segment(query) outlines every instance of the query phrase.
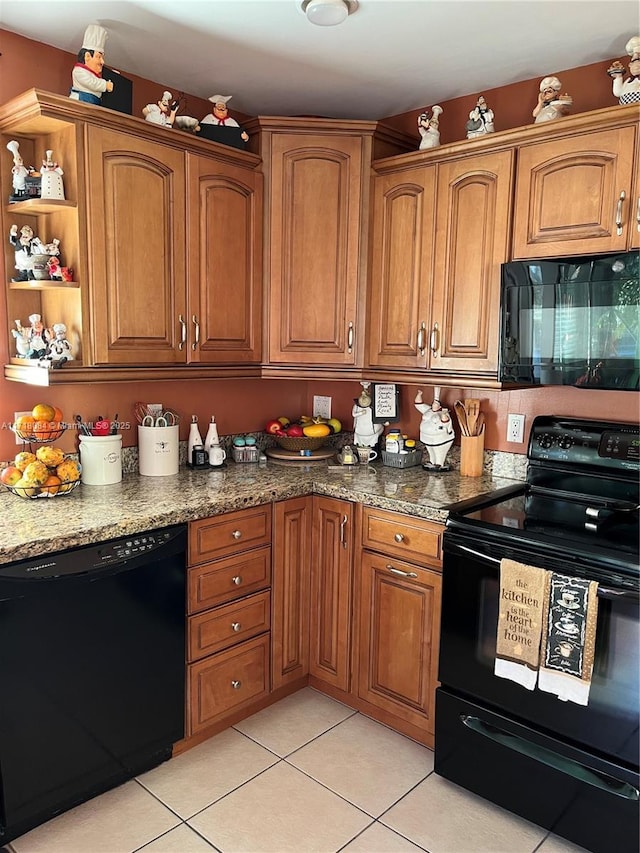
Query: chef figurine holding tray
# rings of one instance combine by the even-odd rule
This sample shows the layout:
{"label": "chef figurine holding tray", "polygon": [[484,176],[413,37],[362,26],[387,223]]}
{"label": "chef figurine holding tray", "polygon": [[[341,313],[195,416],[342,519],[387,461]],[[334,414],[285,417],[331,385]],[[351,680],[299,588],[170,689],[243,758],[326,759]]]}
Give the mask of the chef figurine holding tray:
{"label": "chef figurine holding tray", "polygon": [[619,104],[623,105],[635,103],[640,103],[640,36],[635,36],[628,41],[625,47],[626,52],[631,58],[628,67],[629,77],[624,80],[624,67],[619,61],[615,61],[606,71],[613,78],[613,93],[619,100]]}

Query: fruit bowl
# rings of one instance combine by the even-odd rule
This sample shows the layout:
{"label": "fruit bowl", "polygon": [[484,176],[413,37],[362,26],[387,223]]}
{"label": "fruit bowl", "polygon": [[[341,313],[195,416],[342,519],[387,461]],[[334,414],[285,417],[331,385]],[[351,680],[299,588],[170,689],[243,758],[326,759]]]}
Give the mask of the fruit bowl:
{"label": "fruit bowl", "polygon": [[74,481],[59,482],[59,484],[48,486],[42,486],[24,487],[5,485],[5,487],[13,494],[24,499],[29,499],[50,498],[68,495],[77,488],[81,481],[79,479]]}
{"label": "fruit bowl", "polygon": [[325,445],[329,436],[315,437],[304,437],[274,436],[275,440],[280,447],[286,450],[296,451],[303,450],[316,450]]}
{"label": "fruit bowl", "polygon": [[66,424],[52,422],[49,424],[39,426],[37,432],[28,432],[13,425],[12,424],[11,429],[15,434],[19,438],[24,442],[38,444],[48,443],[59,439],[65,431]]}

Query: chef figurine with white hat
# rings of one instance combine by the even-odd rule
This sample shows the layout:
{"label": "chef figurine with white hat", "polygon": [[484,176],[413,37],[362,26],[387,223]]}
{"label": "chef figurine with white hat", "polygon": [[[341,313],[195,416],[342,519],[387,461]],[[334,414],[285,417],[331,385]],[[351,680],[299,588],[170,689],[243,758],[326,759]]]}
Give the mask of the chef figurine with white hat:
{"label": "chef figurine with white hat", "polygon": [[623,105],[635,103],[640,103],[640,36],[634,36],[627,42],[625,49],[631,60],[628,66],[629,77],[624,80],[624,67],[619,61],[615,61],[606,71],[613,78],[613,93],[619,100],[619,104]]}
{"label": "chef figurine with white hat", "polygon": [[106,40],[108,36],[107,30],[93,23],[86,28],[81,49],[78,54],[72,73],[72,86],[69,98],[97,105],[101,105],[101,99],[103,92],[113,92],[113,81],[102,79],[102,71],[104,64],[104,49]]}
{"label": "chef figurine with white hat", "polygon": [[154,104],[148,104],[141,110],[146,121],[164,126],[171,127],[173,125],[178,107],[178,102],[174,102],[172,93],[168,91],[164,91],[161,100]]}
{"label": "chef figurine with white hat", "polygon": [[[230,127],[239,127],[238,122],[228,115],[227,103],[232,96],[226,96],[217,94],[210,97],[208,100],[213,103],[213,112],[205,116],[199,124],[209,124]],[[243,129],[241,137],[245,143],[249,138],[248,134]]]}

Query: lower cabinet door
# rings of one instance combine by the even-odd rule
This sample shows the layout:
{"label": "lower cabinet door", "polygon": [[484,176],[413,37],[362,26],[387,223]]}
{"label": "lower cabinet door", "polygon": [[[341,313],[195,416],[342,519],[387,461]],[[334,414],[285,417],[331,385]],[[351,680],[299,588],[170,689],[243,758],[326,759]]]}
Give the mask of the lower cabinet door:
{"label": "lower cabinet door", "polygon": [[270,634],[265,634],[188,666],[188,696],[189,706],[188,721],[189,735],[194,735],[231,713],[239,710],[268,695],[270,687],[269,657],[270,653]]}
{"label": "lower cabinet door", "polygon": [[358,663],[358,695],[362,699],[432,733],[434,729],[434,713],[440,626],[441,578],[440,573],[363,550],[358,601],[359,658]]}

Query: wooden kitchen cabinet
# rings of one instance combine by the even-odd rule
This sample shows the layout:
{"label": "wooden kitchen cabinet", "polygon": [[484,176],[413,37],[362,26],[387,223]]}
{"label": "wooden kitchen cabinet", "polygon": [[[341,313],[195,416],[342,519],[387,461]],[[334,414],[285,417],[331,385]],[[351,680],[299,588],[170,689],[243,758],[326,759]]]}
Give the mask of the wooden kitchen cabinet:
{"label": "wooden kitchen cabinet", "polygon": [[313,513],[310,607],[310,676],[342,691],[349,691],[351,682],[350,661],[351,648],[352,586],[354,544],[354,506],[349,502],[338,499],[315,495],[312,499]]}
{"label": "wooden kitchen cabinet", "polygon": [[270,693],[271,563],[271,504],[193,521],[189,526],[187,592],[187,691],[186,736],[192,737],[221,728],[230,717],[252,713]]}
{"label": "wooden kitchen cabinet", "polygon": [[[311,366],[343,369],[361,366],[363,357],[368,218],[369,170],[379,128],[374,122],[261,117],[247,125],[254,149],[263,157],[265,173],[265,282],[268,295],[266,361],[263,375],[299,375]],[[385,154],[406,150],[406,139],[398,137],[385,145]]]}
{"label": "wooden kitchen cabinet", "polygon": [[272,581],[272,686],[273,690],[307,677],[309,673],[310,605],[310,583],[313,555],[311,543],[312,527],[312,497],[308,496],[277,502],[273,504]]}
{"label": "wooden kitchen cabinet", "polygon": [[381,711],[381,720],[428,744],[433,746],[435,697],[439,646],[441,594],[441,544],[443,525],[364,506],[360,559],[356,585],[354,622],[357,635],[357,694],[360,699]]}
{"label": "wooden kitchen cabinet", "polygon": [[[3,144],[16,138],[26,162],[39,163],[48,147],[64,168],[65,202],[28,201],[3,208],[4,224],[30,224],[42,239],[60,238],[63,264],[74,269],[73,283],[41,282],[31,286],[10,285],[9,315],[12,320],[40,312],[46,324],[65,322],[75,359],[58,371],[39,371],[33,363],[15,360],[5,368],[6,378],[43,383],[130,379],[127,368],[136,367],[163,378],[257,375],[262,355],[262,177],[256,155],[151,125],[139,118],[90,107],[62,96],[31,90],[0,108],[0,128]],[[7,252],[7,281],[12,277],[13,252]],[[11,175],[3,174],[3,193],[9,196]]]}
{"label": "wooden kitchen cabinet", "polygon": [[564,136],[519,147],[515,199],[512,254],[514,259],[557,257],[624,251],[639,246],[640,210],[640,194],[638,170],[637,108],[633,111],[633,123],[629,125],[630,112],[623,108],[619,121],[626,121],[627,125]]}
{"label": "wooden kitchen cabinet", "polygon": [[401,167],[397,158],[391,168],[376,164],[379,173],[374,180],[374,207],[368,364],[374,370],[398,379],[409,378],[416,372],[444,385],[464,380],[480,382],[497,378],[500,264],[508,259],[509,231],[514,155],[510,150],[462,156],[407,169]]}

